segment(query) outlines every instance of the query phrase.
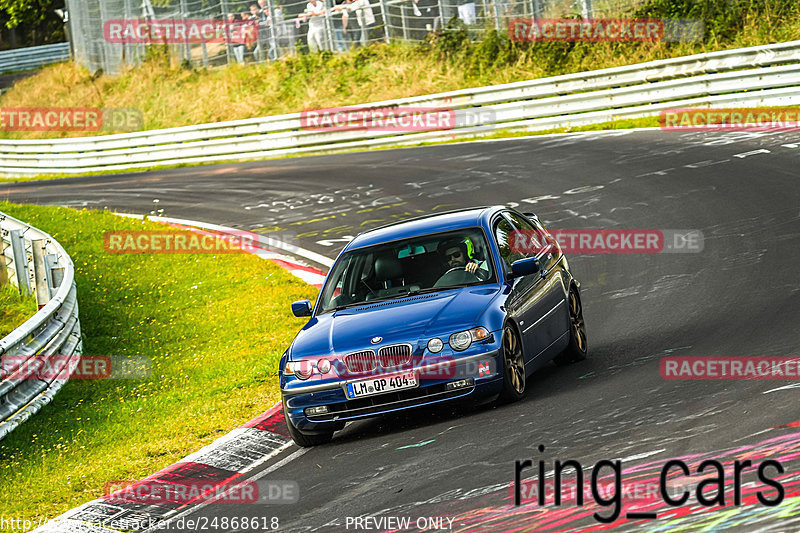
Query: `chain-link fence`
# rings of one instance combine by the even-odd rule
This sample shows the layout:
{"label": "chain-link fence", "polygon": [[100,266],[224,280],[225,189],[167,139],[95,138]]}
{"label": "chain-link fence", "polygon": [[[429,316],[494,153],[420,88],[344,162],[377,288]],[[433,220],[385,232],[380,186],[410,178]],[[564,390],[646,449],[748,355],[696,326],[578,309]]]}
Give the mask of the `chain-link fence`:
{"label": "chain-link fence", "polygon": [[[277,60],[290,55],[321,49],[341,52],[376,41],[420,41],[455,17],[467,25],[473,38],[478,38],[488,29],[504,30],[513,18],[606,17],[624,16],[647,0],[159,0],[66,0],[69,16],[70,32],[76,59],[93,72],[119,73],[122,66],[139,64],[152,45],[167,46],[172,55],[199,66],[212,67],[236,62],[243,63]],[[213,28],[207,36],[203,28],[204,24]]]}

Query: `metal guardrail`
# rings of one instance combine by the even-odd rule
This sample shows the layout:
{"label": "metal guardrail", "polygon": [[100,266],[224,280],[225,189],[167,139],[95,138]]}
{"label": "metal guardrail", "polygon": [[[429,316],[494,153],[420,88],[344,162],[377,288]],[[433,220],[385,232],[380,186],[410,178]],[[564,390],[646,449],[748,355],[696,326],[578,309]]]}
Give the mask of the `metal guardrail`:
{"label": "metal guardrail", "polygon": [[0,52],[0,74],[8,72],[19,71],[37,68],[49,64],[70,60],[70,54],[69,43],[65,42],[53,44],[9,50]]}
{"label": "metal guardrail", "polygon": [[63,247],[49,235],[0,211],[0,279],[15,280],[21,291],[30,293],[32,282],[39,307],[38,312],[0,341],[0,365],[4,379],[0,380],[0,440],[50,401],[67,380],[79,362],[82,349],[73,263]]}
{"label": "metal guardrail", "polygon": [[440,107],[455,110],[457,128],[445,130],[420,132],[360,130],[316,131],[302,128],[301,113],[97,137],[38,140],[0,140],[0,172],[10,175],[69,173],[145,168],[150,166],[255,159],[296,153],[345,150],[378,146],[400,146],[422,142],[487,135],[498,130],[529,131],[586,125],[618,119],[651,116],[665,109],[681,107],[746,106],[780,106],[800,104],[800,41],[709,53],[508,84],[358,105],[349,108],[380,107]]}

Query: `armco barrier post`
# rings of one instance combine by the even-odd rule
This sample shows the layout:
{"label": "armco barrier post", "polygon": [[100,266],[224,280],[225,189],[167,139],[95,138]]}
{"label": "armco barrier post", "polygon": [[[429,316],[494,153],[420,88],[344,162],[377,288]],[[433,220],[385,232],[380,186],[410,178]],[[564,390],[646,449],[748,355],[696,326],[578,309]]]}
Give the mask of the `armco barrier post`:
{"label": "armco barrier post", "polygon": [[[57,254],[48,254],[44,256],[45,267],[50,300],[54,297],[60,284],[61,279],[63,279],[63,268],[58,266],[58,258]],[[56,273],[58,269],[58,282],[55,281]]]}
{"label": "armco barrier post", "polygon": [[0,238],[0,287],[5,286],[9,284],[7,263],[5,253],[6,244],[5,240]]}
{"label": "armco barrier post", "polygon": [[47,277],[47,291],[50,296],[51,301],[59,286],[53,283],[53,270],[58,268],[58,256],[55,254],[46,254],[44,257],[44,270]]}
{"label": "armco barrier post", "polygon": [[18,283],[20,294],[31,295],[31,289],[29,279],[28,267],[22,231],[18,229],[10,231],[10,237],[14,264],[13,264]]}
{"label": "armco barrier post", "polygon": [[46,264],[44,258],[45,240],[32,240],[32,251],[34,270],[35,291],[37,303],[37,308],[40,309],[46,305],[50,299],[50,293],[47,280],[48,278]]}

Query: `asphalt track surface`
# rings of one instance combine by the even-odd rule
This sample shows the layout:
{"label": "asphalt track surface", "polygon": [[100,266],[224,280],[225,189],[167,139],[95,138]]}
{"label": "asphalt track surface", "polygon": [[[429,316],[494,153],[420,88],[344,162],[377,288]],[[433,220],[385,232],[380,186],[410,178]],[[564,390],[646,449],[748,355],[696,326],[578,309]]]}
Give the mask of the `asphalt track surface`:
{"label": "asphalt track surface", "polygon": [[[350,424],[327,445],[301,452],[295,448],[254,475],[299,482],[300,502],[293,505],[255,506],[209,505],[198,510],[193,517],[278,516],[281,531],[360,530],[348,517],[409,517],[411,530],[421,527],[418,517],[452,517],[451,531],[564,530],[670,531],[679,530],[791,531],[800,529],[800,504],[796,485],[800,472],[800,417],[798,381],[668,381],[661,378],[658,365],[662,356],[800,356],[800,133],[728,134],[639,131],[572,135],[450,145],[13,184],[0,184],[0,197],[19,202],[149,213],[156,197],[166,216],[199,220],[276,235],[290,242],[334,258],[349,237],[371,227],[419,214],[477,205],[508,204],[537,213],[550,228],[673,228],[702,230],[704,251],[690,254],[571,254],[568,261],[581,282],[590,351],[588,360],[560,369],[551,364],[529,378],[527,397],[512,405],[410,411],[407,415]],[[684,507],[651,504],[658,518],[639,520],[621,517],[609,527],[598,523],[590,514],[610,510],[597,505],[513,506],[509,489],[516,459],[544,460],[551,474],[554,460],[578,459],[586,470],[602,459],[623,459],[624,478],[656,479],[661,465],[682,456],[693,470],[700,459],[780,459],[789,496],[779,508],[753,504],[732,508],[731,472],[725,468],[726,508],[699,506],[694,494]],[[765,492],[750,469],[743,477]],[[522,478],[534,478],[532,468]]]}

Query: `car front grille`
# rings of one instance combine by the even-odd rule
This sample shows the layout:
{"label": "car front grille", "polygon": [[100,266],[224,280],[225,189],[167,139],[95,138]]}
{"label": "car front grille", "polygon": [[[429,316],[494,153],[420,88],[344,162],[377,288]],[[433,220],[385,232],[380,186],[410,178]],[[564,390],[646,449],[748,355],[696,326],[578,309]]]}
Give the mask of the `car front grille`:
{"label": "car front grille", "polygon": [[412,346],[409,344],[398,344],[380,348],[378,355],[378,361],[383,368],[392,368],[404,365],[410,362],[412,353]]}
{"label": "car front grille", "polygon": [[377,365],[376,356],[373,350],[366,350],[349,354],[344,357],[344,361],[348,371],[355,374],[373,371]]}

